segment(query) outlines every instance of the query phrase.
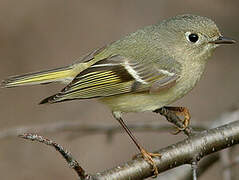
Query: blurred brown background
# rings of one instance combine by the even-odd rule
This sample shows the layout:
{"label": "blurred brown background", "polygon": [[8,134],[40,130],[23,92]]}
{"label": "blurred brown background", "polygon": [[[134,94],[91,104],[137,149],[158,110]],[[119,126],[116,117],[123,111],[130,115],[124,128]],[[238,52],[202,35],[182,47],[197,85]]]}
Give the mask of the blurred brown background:
{"label": "blurred brown background", "polygon": [[[123,0],[119,1],[105,0],[67,0],[20,0],[0,0],[0,80],[8,76],[66,65],[71,63],[79,57],[92,50],[117,39],[126,34],[134,31],[139,28],[178,14],[191,13],[209,17],[215,20],[224,35],[239,40],[239,1],[225,0],[207,0],[195,1],[183,0],[179,1],[139,0]],[[106,123],[113,124],[118,123],[112,118],[110,110],[93,100],[69,102],[51,105],[38,106],[37,103],[43,98],[53,94],[61,89],[63,85],[48,85],[44,86],[26,87],[7,89],[0,89],[0,131],[11,127],[37,125],[62,121],[80,121],[84,124]],[[239,84],[238,80],[239,74],[239,50],[238,45],[232,46],[220,47],[208,64],[207,71],[197,87],[187,96],[175,104],[189,107],[192,114],[192,121],[207,121],[215,119],[218,115],[225,111],[238,100]],[[0,140],[0,173],[1,179],[76,179],[75,173],[70,170],[59,154],[56,154],[54,149],[41,144],[28,142],[16,137],[5,140]],[[98,172],[117,165],[131,158],[133,154],[138,153],[136,148],[125,133],[115,135],[112,142],[108,143],[105,135],[97,135],[78,138],[71,140],[67,138],[69,134],[59,132],[54,134],[43,134],[55,140],[72,152],[86,170],[90,172]],[[159,134],[146,132],[148,133],[135,133],[149,151],[156,150],[182,139],[182,134],[176,137],[168,133]],[[140,114],[129,114],[125,116],[126,123],[132,123],[136,121],[158,121],[158,123],[167,123],[164,119],[152,113],[142,113]],[[220,179],[220,172],[221,167],[218,163],[200,179]]]}

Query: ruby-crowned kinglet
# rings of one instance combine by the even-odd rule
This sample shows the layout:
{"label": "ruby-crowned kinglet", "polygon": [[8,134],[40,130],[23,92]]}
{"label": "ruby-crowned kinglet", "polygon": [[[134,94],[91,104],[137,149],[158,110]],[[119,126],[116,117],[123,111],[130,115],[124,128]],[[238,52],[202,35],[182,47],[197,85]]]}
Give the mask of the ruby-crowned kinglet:
{"label": "ruby-crowned kinglet", "polygon": [[82,99],[97,98],[102,102],[110,107],[115,118],[120,122],[132,139],[148,162],[153,165],[156,173],[157,170],[152,160],[154,154],[146,152],[140,145],[124,123],[121,117],[121,112],[132,112],[153,111],[169,104],[184,96],[194,87],[203,74],[205,67],[207,61],[212,54],[216,47],[222,44],[231,44],[236,42],[231,39],[223,37],[215,23],[211,19],[194,15],[179,15],[157,24],[145,27],[118,40],[102,48],[96,50],[81,58],[75,63],[65,67],[18,76],[11,77],[3,81],[3,87],[12,87],[25,85],[46,84],[44,83],[59,82],[68,83],[68,85],[60,92],[43,100],[40,104],[51,103],[55,103],[69,100]]}

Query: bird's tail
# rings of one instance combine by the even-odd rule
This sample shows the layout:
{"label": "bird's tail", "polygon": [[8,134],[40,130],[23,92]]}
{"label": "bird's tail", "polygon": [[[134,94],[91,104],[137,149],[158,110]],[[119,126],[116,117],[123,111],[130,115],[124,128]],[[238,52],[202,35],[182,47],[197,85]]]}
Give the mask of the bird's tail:
{"label": "bird's tail", "polygon": [[14,87],[28,85],[45,84],[53,82],[68,82],[72,80],[75,74],[72,66],[67,66],[65,67],[64,67],[48,70],[38,72],[30,73],[23,75],[9,77],[8,79],[2,81],[2,86],[5,87]]}

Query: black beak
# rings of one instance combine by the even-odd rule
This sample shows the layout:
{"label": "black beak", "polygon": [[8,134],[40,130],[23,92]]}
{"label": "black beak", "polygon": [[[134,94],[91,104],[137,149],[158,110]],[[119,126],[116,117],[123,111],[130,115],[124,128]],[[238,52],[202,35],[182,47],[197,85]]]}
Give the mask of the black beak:
{"label": "black beak", "polygon": [[217,44],[235,44],[236,42],[236,41],[230,38],[225,38],[227,37],[220,36],[219,38],[213,41],[208,42],[210,43]]}

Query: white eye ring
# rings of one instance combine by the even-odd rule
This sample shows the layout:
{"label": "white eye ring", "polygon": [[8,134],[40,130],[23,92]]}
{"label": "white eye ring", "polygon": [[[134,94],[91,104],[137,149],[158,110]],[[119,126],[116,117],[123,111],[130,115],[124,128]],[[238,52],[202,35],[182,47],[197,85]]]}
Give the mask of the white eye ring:
{"label": "white eye ring", "polygon": [[191,43],[197,43],[199,39],[199,38],[198,34],[190,32],[186,32],[185,35],[187,40]]}

